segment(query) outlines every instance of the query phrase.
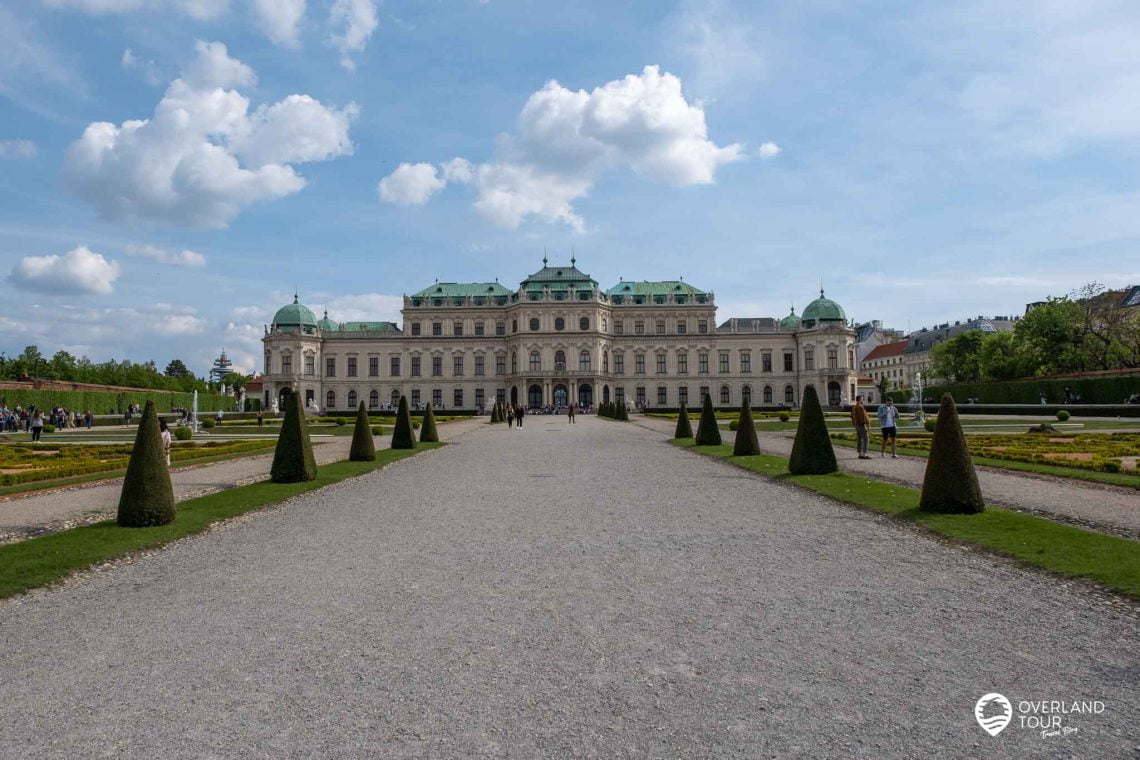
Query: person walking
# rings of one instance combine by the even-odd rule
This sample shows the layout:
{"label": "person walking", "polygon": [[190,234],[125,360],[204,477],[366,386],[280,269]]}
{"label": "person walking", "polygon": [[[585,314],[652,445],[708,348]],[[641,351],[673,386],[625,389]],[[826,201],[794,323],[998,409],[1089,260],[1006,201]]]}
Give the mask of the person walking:
{"label": "person walking", "polygon": [[571,402],[568,406],[568,424],[576,424],[575,417],[575,403]]}
{"label": "person walking", "polygon": [[30,424],[30,428],[32,436],[32,442],[39,442],[40,440],[44,424],[44,420],[41,412],[37,409],[31,416]]}
{"label": "person walking", "polygon": [[516,407],[515,411],[516,427],[519,429],[521,429],[523,422],[523,418],[525,414],[525,407],[521,404]]}
{"label": "person walking", "polygon": [[219,409],[216,413],[215,418],[215,422],[217,427],[221,427],[223,420],[223,411]]}
{"label": "person walking", "polygon": [[172,435],[166,421],[159,418],[160,434],[167,466],[169,467],[171,463]]}
{"label": "person walking", "polygon": [[93,414],[90,410],[86,410],[84,417],[85,425],[87,430],[91,430],[93,426]]}
{"label": "person walking", "polygon": [[259,429],[263,427],[264,421],[264,417],[263,412],[259,410],[257,416],[257,426]]}
{"label": "person walking", "polygon": [[506,419],[508,423],[508,429],[511,429],[513,427],[514,415],[514,408],[509,402],[506,406]]}
{"label": "person walking", "polygon": [[863,459],[869,459],[868,448],[869,439],[868,430],[870,421],[869,416],[863,403],[863,398],[861,395],[856,397],[856,401],[851,410],[851,419],[856,432],[858,458]]}
{"label": "person walking", "polygon": [[882,439],[881,457],[885,457],[885,453],[888,439],[890,440],[892,454],[891,458],[898,458],[896,453],[897,424],[899,417],[898,408],[894,406],[892,399],[888,397],[885,402],[879,406],[877,414],[879,419]]}

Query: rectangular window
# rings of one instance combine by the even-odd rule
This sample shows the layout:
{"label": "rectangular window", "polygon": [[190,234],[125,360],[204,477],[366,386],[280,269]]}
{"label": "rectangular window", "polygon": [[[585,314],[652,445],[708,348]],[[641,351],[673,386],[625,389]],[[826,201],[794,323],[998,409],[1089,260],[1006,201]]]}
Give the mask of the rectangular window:
{"label": "rectangular window", "polygon": [[667,370],[666,355],[662,354],[658,354],[656,357],[656,370],[657,374],[666,374]]}
{"label": "rectangular window", "polygon": [[502,388],[496,389],[496,399],[500,404],[505,403],[506,399],[506,389]]}
{"label": "rectangular window", "polygon": [[682,386],[678,388],[678,402],[680,406],[687,406],[688,402],[688,390],[687,386]]}
{"label": "rectangular window", "polygon": [[811,348],[805,348],[804,356],[805,368],[807,371],[814,370],[814,350]]}
{"label": "rectangular window", "polygon": [[281,373],[287,375],[292,373],[292,359],[291,355],[281,355]]}
{"label": "rectangular window", "polygon": [[442,323],[437,321],[432,323],[432,336],[442,336]]}
{"label": "rectangular window", "polygon": [[659,336],[665,334],[665,320],[660,319],[656,321],[656,332]]}
{"label": "rectangular window", "polygon": [[678,374],[688,374],[688,353],[681,353],[677,355],[677,370]]}
{"label": "rectangular window", "polygon": [[615,386],[615,399],[616,403],[620,404],[624,403],[624,386]]}
{"label": "rectangular window", "polygon": [[639,335],[644,334],[644,320],[635,320],[635,334]]}
{"label": "rectangular window", "polygon": [[463,389],[455,389],[453,393],[453,407],[458,409],[463,407]]}
{"label": "rectangular window", "polygon": [[411,393],[411,404],[413,408],[418,408],[421,403],[421,397],[419,389],[413,389]]}
{"label": "rectangular window", "polygon": [[432,401],[433,407],[437,408],[437,409],[442,407],[442,390],[437,388],[432,390]]}
{"label": "rectangular window", "polygon": [[455,321],[453,324],[453,336],[463,336],[463,323],[460,321]]}
{"label": "rectangular window", "polygon": [[730,404],[730,390],[728,386],[722,386],[720,390],[720,405],[726,405]]}
{"label": "rectangular window", "polygon": [[644,386],[637,386],[635,390],[635,402],[638,407],[644,407],[646,404],[646,390]]}
{"label": "rectangular window", "polygon": [[702,386],[699,388],[700,400],[703,405],[705,399],[709,397],[709,386]]}
{"label": "rectangular window", "polygon": [[667,390],[665,386],[659,386],[657,389],[657,403],[660,407],[666,405],[667,401]]}
{"label": "rectangular window", "polygon": [[311,376],[316,374],[315,369],[315,356],[311,354],[305,355],[305,374]]}
{"label": "rectangular window", "polygon": [[442,376],[442,357],[436,356],[432,358],[432,376]]}
{"label": "rectangular window", "polygon": [[505,336],[505,321],[496,321],[495,332],[496,336]]}
{"label": "rectangular window", "polygon": [[506,359],[505,355],[498,355],[495,360],[495,375],[506,375]]}
{"label": "rectangular window", "polygon": [[348,357],[347,362],[347,377],[357,377],[357,357]]}
{"label": "rectangular window", "polygon": [[483,355],[479,355],[475,357],[475,369],[474,374],[477,376],[483,376],[485,373],[485,359]]}
{"label": "rectangular window", "polygon": [[390,375],[393,377],[400,377],[400,357],[392,357],[390,360]]}
{"label": "rectangular window", "polygon": [[708,334],[708,320],[698,320],[698,333],[703,334]]}
{"label": "rectangular window", "polygon": [[644,354],[635,354],[635,374],[641,375],[645,374],[645,358]]}
{"label": "rectangular window", "polygon": [[828,348],[827,353],[828,369],[838,369],[838,353],[836,348]]}
{"label": "rectangular window", "polygon": [[768,373],[773,372],[772,356],[770,352],[764,352],[762,355],[762,371]]}
{"label": "rectangular window", "polygon": [[784,372],[792,372],[794,367],[793,368],[794,361],[792,352],[784,352]]}
{"label": "rectangular window", "polygon": [[709,357],[707,352],[700,352],[698,355],[698,374],[707,374],[709,371]]}
{"label": "rectangular window", "polygon": [[484,336],[484,322],[480,321],[476,321],[474,327],[474,336]]}
{"label": "rectangular window", "polygon": [[369,357],[369,377],[379,377],[379,361],[378,357]]}
{"label": "rectangular window", "polygon": [[455,356],[453,359],[453,376],[460,377],[464,375],[464,360],[462,356]]}
{"label": "rectangular window", "polygon": [[421,357],[417,356],[410,357],[410,375],[413,377],[421,377]]}
{"label": "rectangular window", "polygon": [[729,352],[720,352],[718,356],[718,372],[726,375],[729,371]]}
{"label": "rectangular window", "polygon": [[620,335],[624,333],[624,324],[623,320],[615,320],[614,327],[614,332],[616,335]]}
{"label": "rectangular window", "polygon": [[624,354],[614,354],[614,374],[619,375],[624,374]]}
{"label": "rectangular window", "polygon": [[685,335],[687,331],[687,323],[684,321],[678,321],[676,325],[676,334],[681,335]]}
{"label": "rectangular window", "polygon": [[421,326],[419,322],[411,322],[411,335],[417,337],[421,335]]}
{"label": "rectangular window", "polygon": [[477,388],[475,391],[475,405],[477,409],[482,409],[485,405],[485,392],[483,388]]}
{"label": "rectangular window", "polygon": [[335,357],[326,357],[326,364],[325,377],[336,377],[336,364]]}
{"label": "rectangular window", "polygon": [[741,373],[751,373],[751,353],[743,350],[740,355],[740,369]]}

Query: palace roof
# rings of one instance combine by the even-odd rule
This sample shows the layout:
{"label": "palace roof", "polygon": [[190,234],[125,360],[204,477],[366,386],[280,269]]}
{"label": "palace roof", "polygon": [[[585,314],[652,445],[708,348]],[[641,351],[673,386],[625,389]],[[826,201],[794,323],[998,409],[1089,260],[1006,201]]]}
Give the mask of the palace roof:
{"label": "palace roof", "polygon": [[497,296],[508,296],[513,292],[497,282],[471,283],[438,282],[411,295],[414,298],[464,298],[478,296],[492,297]]}

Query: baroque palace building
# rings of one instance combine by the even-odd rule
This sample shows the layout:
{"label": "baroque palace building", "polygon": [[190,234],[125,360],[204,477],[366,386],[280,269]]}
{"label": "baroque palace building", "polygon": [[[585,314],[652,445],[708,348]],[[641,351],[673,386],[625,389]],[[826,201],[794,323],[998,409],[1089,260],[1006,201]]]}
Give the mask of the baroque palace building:
{"label": "baroque palace building", "polygon": [[393,408],[404,395],[413,409],[431,402],[436,409],[482,411],[497,400],[536,407],[616,401],[654,410],[698,405],[708,393],[717,406],[796,407],[805,388],[814,385],[822,403],[838,407],[854,397],[856,390],[855,331],[847,325],[844,309],[821,294],[798,315],[775,318],[731,318],[717,325],[714,295],[682,281],[622,281],[607,290],[577,268],[573,257],[568,266],[551,266],[544,257],[543,266],[512,291],[499,283],[437,283],[404,298],[403,327],[392,322],[333,322],[327,313],[320,320],[298,300],[279,309],[264,334],[263,402],[268,409],[281,408],[288,393],[301,393],[310,412],[350,412],[362,401],[372,411]]}

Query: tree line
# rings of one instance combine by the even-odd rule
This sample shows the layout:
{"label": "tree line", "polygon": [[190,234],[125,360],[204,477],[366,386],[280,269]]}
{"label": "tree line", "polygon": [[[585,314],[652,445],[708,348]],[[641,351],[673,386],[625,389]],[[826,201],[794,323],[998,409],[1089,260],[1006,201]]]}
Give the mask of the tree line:
{"label": "tree line", "polygon": [[986,333],[979,330],[971,330],[936,344],[932,349],[933,374],[958,383],[1046,376],[1055,374],[1140,367],[1140,307],[1122,305],[1122,291],[1108,290],[1100,283],[1091,283],[1066,296],[1049,299],[1029,310],[1017,323],[1011,332]]}
{"label": "tree line", "polygon": [[215,390],[216,385],[196,376],[181,359],[172,359],[161,373],[153,361],[137,363],[128,360],[118,361],[113,359],[103,362],[94,362],[85,356],[77,358],[68,352],[61,350],[49,357],[41,353],[36,345],[26,347],[20,355],[10,358],[0,354],[0,380],[52,380],[184,392]]}

